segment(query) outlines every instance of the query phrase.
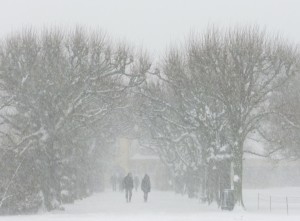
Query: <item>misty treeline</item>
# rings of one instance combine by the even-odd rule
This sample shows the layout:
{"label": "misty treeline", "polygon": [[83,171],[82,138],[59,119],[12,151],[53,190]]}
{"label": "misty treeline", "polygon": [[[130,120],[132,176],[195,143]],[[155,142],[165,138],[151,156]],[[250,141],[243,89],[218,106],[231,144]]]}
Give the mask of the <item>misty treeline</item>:
{"label": "misty treeline", "polygon": [[[120,136],[131,135],[133,128],[138,128],[138,138],[141,145],[156,152],[171,172],[175,182],[176,191],[182,191],[182,186],[186,185],[191,194],[201,192],[202,199],[207,202],[220,201],[220,192],[229,187],[233,180],[236,202],[242,203],[243,158],[245,153],[255,154],[260,156],[299,159],[300,126],[299,105],[300,96],[299,81],[299,53],[296,46],[255,27],[240,27],[226,30],[210,29],[202,34],[192,34],[182,47],[174,47],[167,51],[163,57],[155,58],[155,64],[144,51],[135,49],[126,43],[117,43],[101,32],[93,32],[80,28],[69,31],[58,29],[45,29],[41,31],[27,30],[8,36],[0,42],[0,141],[0,213],[5,214],[32,213],[42,209],[49,211],[55,209],[63,209],[62,205],[87,196],[102,189],[104,184],[104,173],[109,162],[113,160],[115,140]],[[244,148],[245,141],[252,136],[266,141],[265,149],[260,151]]]}
{"label": "misty treeline", "polygon": [[14,213],[35,212],[42,207],[46,210],[60,209],[62,203],[70,202],[85,197],[100,188],[101,182],[97,181],[105,165],[105,160],[111,156],[110,150],[118,130],[111,122],[117,118],[116,113],[127,106],[128,88],[134,87],[143,81],[145,72],[149,65],[125,43],[115,44],[104,33],[91,33],[79,27],[72,31],[52,30],[45,30],[38,33],[32,30],[26,30],[8,37],[1,42],[0,54],[1,120],[0,203],[1,213]]}
{"label": "misty treeline", "polygon": [[[246,153],[266,157],[278,159],[286,158],[299,159],[300,118],[299,111],[300,88],[299,75],[299,52],[297,47],[256,27],[242,27],[227,30],[209,29],[203,34],[192,34],[183,46],[171,48],[161,60],[160,65],[152,74],[157,80],[149,82],[136,88],[138,105],[141,114],[140,122],[143,127],[144,136],[140,141],[142,145],[154,148],[163,161],[173,172],[175,180],[175,190],[179,192],[186,191],[191,197],[196,193],[203,200],[209,203],[213,201],[221,202],[222,191],[233,187],[234,191],[235,202],[244,206],[242,194],[243,184],[243,160]],[[245,143],[248,139],[260,140],[267,144],[263,150],[245,148]]]}

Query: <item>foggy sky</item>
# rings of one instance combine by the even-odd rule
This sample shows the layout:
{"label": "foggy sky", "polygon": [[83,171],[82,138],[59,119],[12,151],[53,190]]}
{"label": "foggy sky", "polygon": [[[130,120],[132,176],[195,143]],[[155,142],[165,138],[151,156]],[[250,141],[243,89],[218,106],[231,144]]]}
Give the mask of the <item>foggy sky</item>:
{"label": "foggy sky", "polygon": [[249,24],[256,24],[266,28],[271,32],[279,32],[292,41],[300,43],[300,1],[296,0],[185,0],[81,0],[0,0],[0,36],[4,36],[15,30],[30,26],[34,27],[51,26],[59,26],[68,27],[76,25],[82,25],[94,28],[100,28],[106,31],[115,38],[128,41],[135,45],[142,46],[153,54],[160,53],[171,43],[180,42],[188,35],[191,30],[203,31],[208,25],[215,25],[225,27],[234,25]]}

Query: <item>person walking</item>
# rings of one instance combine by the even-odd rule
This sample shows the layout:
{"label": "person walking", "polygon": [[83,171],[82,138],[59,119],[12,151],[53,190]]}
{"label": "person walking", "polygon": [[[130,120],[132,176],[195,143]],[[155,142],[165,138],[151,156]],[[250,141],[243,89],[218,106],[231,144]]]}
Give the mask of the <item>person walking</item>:
{"label": "person walking", "polygon": [[126,202],[131,202],[132,194],[132,192],[133,186],[134,188],[132,175],[131,173],[127,173],[129,174],[124,178],[123,183],[125,185],[123,185],[125,189],[125,192]]}
{"label": "person walking", "polygon": [[144,202],[147,202],[148,198],[148,194],[151,190],[151,185],[150,178],[146,173],[143,179],[141,184],[141,188],[144,193]]}

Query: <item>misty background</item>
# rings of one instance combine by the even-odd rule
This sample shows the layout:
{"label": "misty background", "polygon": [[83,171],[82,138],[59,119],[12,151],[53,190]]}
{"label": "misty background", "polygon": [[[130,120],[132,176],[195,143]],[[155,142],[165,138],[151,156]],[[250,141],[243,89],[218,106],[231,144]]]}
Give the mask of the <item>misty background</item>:
{"label": "misty background", "polygon": [[21,28],[29,26],[41,28],[45,26],[62,26],[68,27],[76,25],[82,25],[93,28],[99,28],[104,31],[106,31],[117,39],[125,40],[137,46],[142,46],[150,52],[152,56],[163,55],[163,50],[171,44],[180,44],[188,35],[192,30],[201,32],[211,25],[215,25],[219,27],[227,27],[237,25],[251,25],[255,24],[272,32],[279,33],[290,40],[297,43],[299,42],[300,32],[297,27],[299,26],[300,16],[298,12],[299,4],[298,0],[255,0],[251,1],[243,0],[230,0],[226,1],[216,0],[205,1],[201,0],[166,0],[162,1],[156,0],[149,1],[143,0],[114,0],[110,1],[98,0],[65,0],[61,1],[57,0],[50,1],[46,0],[41,1],[35,0],[10,0],[12,1],[1,0],[0,17],[1,36],[8,34]]}
{"label": "misty background", "polygon": [[[234,194],[233,204],[245,209],[249,204],[252,210],[258,196],[250,191],[260,189],[300,187],[299,114],[299,63],[300,18],[298,1],[255,0],[251,1],[188,1],[146,1],[132,0],[124,1],[68,0],[60,1],[16,0],[8,1],[0,0],[0,91],[1,145],[0,214],[29,214],[44,211],[64,211],[64,205],[94,196],[101,201],[101,195],[113,192],[124,195],[124,177],[130,172],[140,182],[145,173],[150,175],[153,189],[167,194],[171,191],[207,205],[215,205],[222,210],[226,193]],[[108,198],[115,195],[103,195]]]}

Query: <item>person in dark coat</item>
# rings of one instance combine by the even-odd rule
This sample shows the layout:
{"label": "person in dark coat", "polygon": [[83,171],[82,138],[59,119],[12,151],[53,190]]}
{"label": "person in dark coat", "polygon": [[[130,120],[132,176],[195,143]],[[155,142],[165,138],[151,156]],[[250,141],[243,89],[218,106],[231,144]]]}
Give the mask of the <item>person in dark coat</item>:
{"label": "person in dark coat", "polygon": [[144,193],[144,202],[147,202],[148,198],[148,194],[151,190],[151,185],[150,178],[146,173],[143,179],[141,184],[141,188]]}
{"label": "person in dark coat", "polygon": [[126,200],[127,202],[131,202],[132,194],[132,192],[133,186],[134,188],[132,175],[131,173],[127,173],[129,174],[124,178],[123,183],[124,188],[126,193],[125,194]]}

